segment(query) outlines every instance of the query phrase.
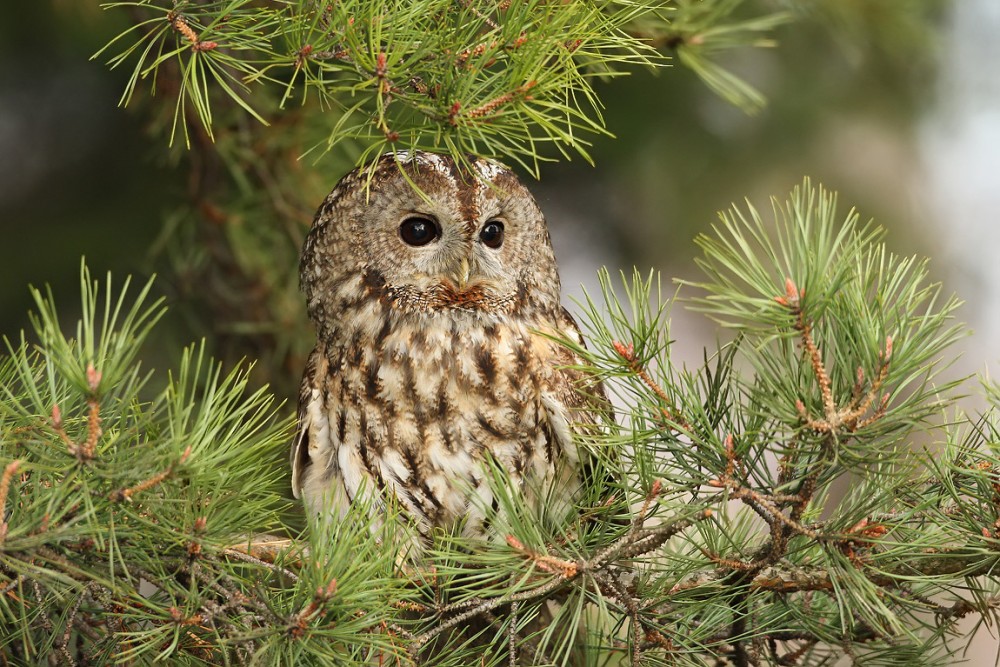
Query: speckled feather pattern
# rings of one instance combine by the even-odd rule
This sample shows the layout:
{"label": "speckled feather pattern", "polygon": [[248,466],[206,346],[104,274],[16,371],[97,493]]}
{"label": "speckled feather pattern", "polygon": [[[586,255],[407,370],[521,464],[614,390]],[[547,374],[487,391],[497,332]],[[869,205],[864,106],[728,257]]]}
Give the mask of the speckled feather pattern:
{"label": "speckled feather pattern", "polygon": [[[299,432],[292,448],[293,488],[311,510],[341,516],[358,493],[372,493],[377,500],[394,496],[423,533],[462,521],[467,534],[482,536],[488,529],[493,501],[485,463],[492,460],[508,473],[514,486],[577,477],[580,459],[572,433],[598,421],[604,392],[589,375],[566,367],[581,361],[546,335],[579,339],[577,325],[559,303],[559,278],[544,218],[528,191],[510,170],[483,160],[471,160],[472,174],[445,157],[428,153],[385,155],[367,171],[356,170],[344,177],[319,209],[302,254],[301,281],[319,338],[304,373],[299,404]],[[424,247],[410,247],[399,237],[400,222],[414,215],[435,221],[440,236]],[[498,249],[485,246],[478,237],[485,223],[500,220],[504,226],[504,242]],[[456,279],[460,265],[468,268],[467,280]]]}

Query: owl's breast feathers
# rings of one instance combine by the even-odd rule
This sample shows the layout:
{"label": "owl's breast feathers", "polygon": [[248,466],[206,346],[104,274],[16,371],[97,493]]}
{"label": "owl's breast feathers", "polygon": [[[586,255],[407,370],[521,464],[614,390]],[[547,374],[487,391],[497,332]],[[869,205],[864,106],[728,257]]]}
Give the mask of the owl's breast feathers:
{"label": "owl's breast feathers", "polygon": [[516,487],[532,480],[543,483],[565,467],[575,479],[579,460],[573,432],[601,421],[605,401],[602,387],[586,373],[566,366],[581,363],[570,350],[544,335],[580,339],[573,319],[563,310],[531,319],[456,307],[446,312],[395,309],[383,299],[366,299],[345,310],[341,328],[320,338],[305,371],[299,405],[299,434],[292,450],[293,488],[312,511],[342,513],[358,493],[380,492],[374,498],[393,495],[416,520],[422,533],[464,520],[467,534],[481,534],[490,507],[495,506],[486,465],[490,460],[506,471]]}

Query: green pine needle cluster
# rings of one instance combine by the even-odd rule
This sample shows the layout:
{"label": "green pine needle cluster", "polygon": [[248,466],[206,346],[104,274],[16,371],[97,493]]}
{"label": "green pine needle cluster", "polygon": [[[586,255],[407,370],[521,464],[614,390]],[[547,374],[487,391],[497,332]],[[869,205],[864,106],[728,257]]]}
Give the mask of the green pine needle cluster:
{"label": "green pine needle cluster", "polygon": [[[9,341],[0,369],[0,652],[4,664],[84,664],[551,665],[829,665],[845,655],[864,665],[938,665],[965,646],[955,635],[958,620],[972,615],[993,624],[1000,601],[994,570],[1000,558],[1000,429],[995,410],[969,417],[954,406],[955,381],[938,378],[964,329],[952,319],[958,302],[929,281],[924,262],[888,253],[878,227],[838,213],[835,196],[806,182],[766,220],[751,205],[725,213],[713,233],[700,239],[704,281],[682,287],[690,305],[734,331],[692,369],[671,360],[670,310],[678,299],[662,297],[656,276],[602,277],[603,294],[583,303],[588,348],[576,347],[617,398],[617,425],[583,443],[594,461],[579,497],[567,498],[563,488],[533,488],[534,504],[497,469],[487,471],[499,503],[493,538],[482,542],[447,533],[417,547],[413,530],[391,505],[381,514],[360,503],[340,522],[313,521],[302,531],[300,510],[286,499],[291,416],[263,390],[248,389],[245,368],[226,372],[197,345],[185,351],[175,373],[142,370],[141,344],[163,311],[149,284],[136,293],[82,275],[82,318],[66,330],[51,295],[36,291],[35,340]],[[986,395],[996,405],[1000,390],[988,385]]]}
{"label": "green pine needle cluster", "polygon": [[734,103],[754,111],[763,105],[762,95],[711,60],[712,54],[739,46],[770,46],[766,35],[788,15],[764,12],[750,19],[732,17],[745,0],[634,2],[618,0],[551,2],[547,0],[474,2],[470,0],[344,1],[289,0],[263,4],[250,0],[187,2],[177,0],[110,2],[104,7],[127,14],[131,25],[97,54],[114,67],[132,68],[120,103],[129,105],[140,86],[168,71],[171,83],[156,90],[172,98],[171,143],[180,132],[189,146],[195,123],[212,138],[219,123],[216,107],[220,100],[265,124],[276,119],[278,109],[317,105],[326,112],[326,150],[353,141],[362,144],[361,162],[398,147],[434,150],[459,158],[467,154],[502,156],[537,174],[539,160],[552,153],[588,155],[589,137],[606,132],[594,82],[624,75],[639,67],[661,67],[668,59],[656,46],[672,49],[715,90]]}
{"label": "green pine needle cluster", "polygon": [[298,253],[317,205],[349,168],[391,150],[425,149],[448,154],[460,162],[472,155],[494,158],[538,176],[543,162],[577,156],[589,160],[593,140],[609,133],[602,113],[614,98],[617,78],[636,73],[650,86],[664,86],[680,78],[664,65],[683,64],[723,97],[751,113],[763,105],[763,96],[727,67],[755,49],[772,46],[777,27],[794,16],[794,2],[779,7],[755,0],[528,0],[426,0],[377,2],[296,0],[263,3],[252,0],[137,0],[104,3],[106,22],[123,27],[95,57],[123,77],[121,104],[140,111],[148,133],[172,147],[163,152],[185,170],[185,193],[164,217],[163,235],[150,252],[158,270],[167,273],[190,330],[207,339],[212,353],[230,363],[247,357],[257,361],[255,376],[269,382],[279,396],[294,396],[295,370],[302,367],[311,345],[297,284]]}

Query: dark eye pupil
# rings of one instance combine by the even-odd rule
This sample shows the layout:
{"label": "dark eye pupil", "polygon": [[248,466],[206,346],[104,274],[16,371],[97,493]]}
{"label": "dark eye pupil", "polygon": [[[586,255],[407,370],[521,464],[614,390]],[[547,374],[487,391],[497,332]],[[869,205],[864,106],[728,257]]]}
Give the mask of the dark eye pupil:
{"label": "dark eye pupil", "polygon": [[502,223],[498,221],[493,221],[486,224],[481,231],[480,236],[481,241],[490,248],[498,248],[502,245],[504,238],[504,227]]}
{"label": "dark eye pupil", "polygon": [[425,218],[414,217],[404,220],[400,227],[400,236],[406,243],[412,246],[422,246],[427,244],[434,240],[438,235],[438,228],[434,222]]}

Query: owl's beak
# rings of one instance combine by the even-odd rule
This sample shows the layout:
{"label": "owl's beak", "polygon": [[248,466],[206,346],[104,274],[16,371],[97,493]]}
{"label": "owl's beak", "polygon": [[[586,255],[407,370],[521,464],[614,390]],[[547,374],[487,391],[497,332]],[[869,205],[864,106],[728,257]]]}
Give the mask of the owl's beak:
{"label": "owl's beak", "polygon": [[458,270],[455,275],[455,277],[459,290],[464,290],[468,283],[470,271],[469,262],[467,258],[461,258]]}

